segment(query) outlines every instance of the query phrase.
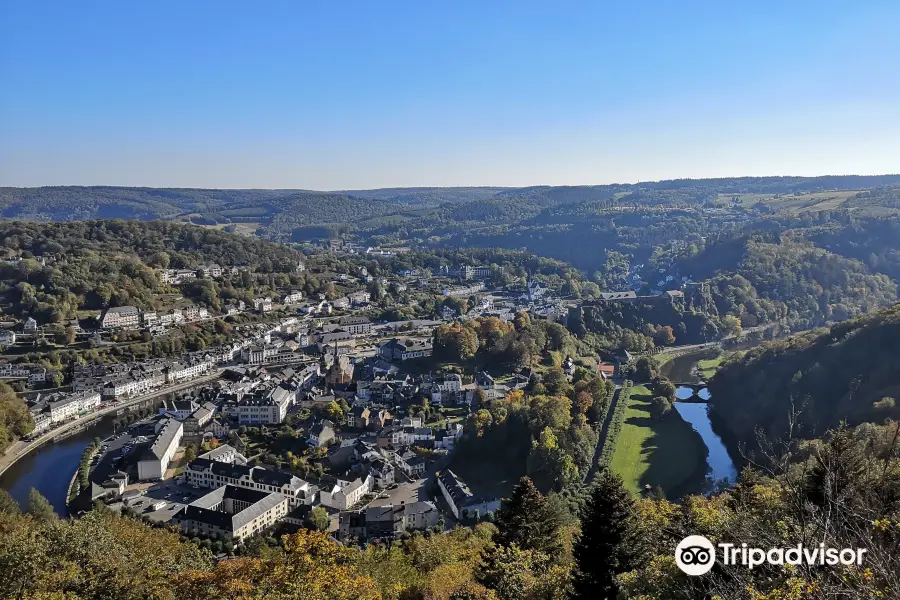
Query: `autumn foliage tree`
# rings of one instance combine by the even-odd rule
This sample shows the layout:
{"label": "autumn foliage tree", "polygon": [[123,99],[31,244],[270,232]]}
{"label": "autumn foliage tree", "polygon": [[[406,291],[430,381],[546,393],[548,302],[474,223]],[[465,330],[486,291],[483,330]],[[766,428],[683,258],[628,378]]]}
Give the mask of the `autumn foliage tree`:
{"label": "autumn foliage tree", "polygon": [[282,538],[283,552],[267,558],[241,558],[219,562],[211,570],[187,572],[179,576],[176,583],[178,598],[182,600],[203,600],[210,598],[293,600],[373,600],[382,598],[372,579],[360,574],[354,563],[357,551],[332,542],[326,533],[305,530]]}

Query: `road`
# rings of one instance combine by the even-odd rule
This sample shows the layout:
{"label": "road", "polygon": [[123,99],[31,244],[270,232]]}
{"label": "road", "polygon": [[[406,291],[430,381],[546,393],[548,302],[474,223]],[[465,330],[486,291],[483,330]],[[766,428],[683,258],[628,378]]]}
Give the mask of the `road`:
{"label": "road", "polygon": [[660,350],[658,354],[667,354],[675,352],[686,353],[690,351],[698,350],[719,345],[724,341],[740,338],[752,333],[756,333],[770,328],[773,325],[764,325],[760,326],[744,328],[740,336],[732,335],[726,336],[719,340],[699,344],[665,347]]}
{"label": "road", "polygon": [[170,393],[176,393],[216,379],[221,376],[223,369],[217,369],[215,373],[189,381],[155,390],[146,394],[94,411],[46,432],[30,442],[18,441],[12,445],[0,459],[0,476],[18,460],[43,444],[64,433],[105,415],[115,412],[122,408],[138,404],[158,396]]}

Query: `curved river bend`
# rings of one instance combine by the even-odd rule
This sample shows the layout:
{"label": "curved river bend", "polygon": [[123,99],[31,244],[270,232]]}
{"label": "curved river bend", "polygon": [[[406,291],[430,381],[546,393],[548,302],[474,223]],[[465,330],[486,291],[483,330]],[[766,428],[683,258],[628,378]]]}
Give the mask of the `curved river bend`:
{"label": "curved river bend", "polygon": [[154,413],[164,400],[173,398],[173,394],[164,394],[132,406],[121,409],[119,415],[107,415],[85,429],[59,441],[44,444],[27,455],[20,458],[0,476],[0,488],[5,489],[24,507],[27,503],[30,490],[34,488],[47,498],[59,515],[67,516],[67,494],[69,485],[79,466],[83,452],[95,437],[105,438],[119,429],[130,416],[134,420],[138,417],[134,414]]}

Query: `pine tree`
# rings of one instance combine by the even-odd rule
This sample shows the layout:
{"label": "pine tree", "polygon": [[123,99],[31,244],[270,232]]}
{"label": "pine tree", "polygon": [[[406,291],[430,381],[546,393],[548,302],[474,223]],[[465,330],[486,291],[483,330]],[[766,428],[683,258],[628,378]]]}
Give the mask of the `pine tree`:
{"label": "pine tree", "polygon": [[556,512],[548,500],[539,491],[528,477],[523,477],[514,489],[510,497],[504,501],[496,516],[497,533],[494,540],[498,545],[508,547],[514,544],[523,550],[536,550],[554,556],[559,552],[558,532],[560,521]]}
{"label": "pine tree", "polygon": [[572,590],[569,597],[573,600],[599,600],[616,598],[618,591],[616,576],[631,570],[636,566],[637,546],[633,509],[634,503],[619,477],[606,470],[599,476],[583,509],[581,534],[573,549],[576,565],[573,575]]}
{"label": "pine tree", "polygon": [[38,519],[44,521],[49,521],[56,520],[58,517],[53,507],[47,499],[36,489],[32,488],[29,494],[27,512]]}

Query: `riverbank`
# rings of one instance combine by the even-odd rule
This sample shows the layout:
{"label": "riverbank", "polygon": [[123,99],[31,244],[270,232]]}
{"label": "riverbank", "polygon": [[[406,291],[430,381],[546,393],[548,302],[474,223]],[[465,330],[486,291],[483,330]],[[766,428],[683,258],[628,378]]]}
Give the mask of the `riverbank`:
{"label": "riverbank", "polygon": [[654,419],[651,415],[652,392],[645,386],[634,386],[626,407],[625,420],[609,467],[622,477],[627,489],[634,495],[642,493],[648,484],[652,488],[661,487],[669,499],[676,500],[686,495],[703,491],[707,470],[707,449],[701,436],[675,411],[664,419]]}
{"label": "riverbank", "polygon": [[150,393],[127,400],[84,415],[66,423],[59,427],[46,432],[30,442],[18,441],[11,446],[4,455],[0,457],[0,477],[19,460],[38,448],[66,433],[89,424],[93,421],[101,419],[105,416],[152,399],[157,397],[180,392],[218,379],[223,371],[219,368],[215,373],[197,379],[172,386],[157,389]]}

